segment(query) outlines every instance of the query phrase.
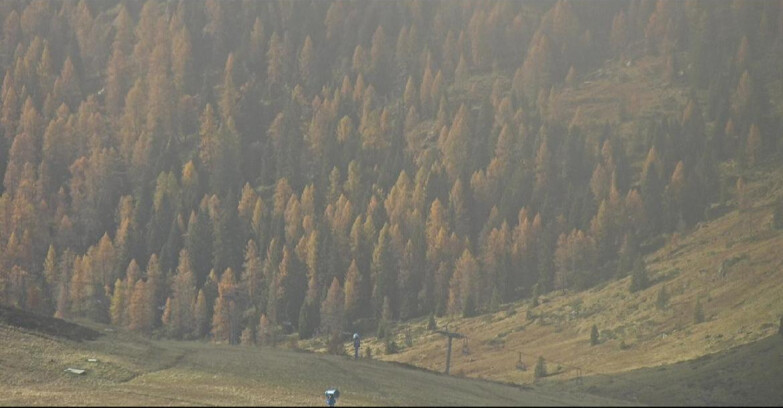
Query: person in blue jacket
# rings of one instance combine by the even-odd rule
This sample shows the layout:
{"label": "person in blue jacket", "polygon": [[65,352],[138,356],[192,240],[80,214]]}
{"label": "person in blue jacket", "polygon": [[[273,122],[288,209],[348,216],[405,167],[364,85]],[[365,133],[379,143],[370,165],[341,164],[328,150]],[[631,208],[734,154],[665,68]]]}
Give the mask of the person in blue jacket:
{"label": "person in blue jacket", "polygon": [[339,398],[340,394],[339,390],[335,388],[326,391],[326,402],[329,407],[334,407],[336,402],[337,398]]}

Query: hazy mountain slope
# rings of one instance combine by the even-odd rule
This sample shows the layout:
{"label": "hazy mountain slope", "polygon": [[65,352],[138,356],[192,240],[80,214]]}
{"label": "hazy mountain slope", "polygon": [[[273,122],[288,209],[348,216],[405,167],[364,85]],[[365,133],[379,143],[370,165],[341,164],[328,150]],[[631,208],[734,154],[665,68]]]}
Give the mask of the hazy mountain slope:
{"label": "hazy mountain slope", "polygon": [[0,73],[4,73],[0,100],[0,303],[63,318],[84,318],[166,338],[253,343],[270,331],[298,332],[300,340],[326,332],[371,331],[382,321],[404,321],[432,314],[473,315],[495,310],[498,304],[530,299],[557,290],[585,290],[629,273],[641,248],[703,221],[705,208],[728,197],[732,184],[718,178],[718,165],[731,160],[750,170],[782,151],[780,111],[783,50],[783,9],[778,2],[602,2],[597,5],[563,0],[535,2],[345,2],[91,1],[74,2],[19,1],[0,4]]}
{"label": "hazy mountain slope", "polygon": [[[555,293],[542,299],[539,306],[533,307],[527,302],[503,306],[499,313],[467,319],[438,319],[438,325],[468,335],[469,355],[462,354],[462,343],[456,343],[452,363],[452,373],[517,382],[531,382],[537,356],[547,359],[549,372],[563,370],[545,380],[574,378],[580,366],[583,376],[598,373],[618,373],[642,367],[652,367],[692,359],[756,341],[776,332],[783,307],[783,274],[779,250],[783,244],[783,233],[771,229],[772,201],[780,192],[783,169],[773,166],[753,173],[749,179],[749,196],[753,204],[748,212],[733,210],[721,217],[705,222],[675,238],[670,237],[665,246],[645,258],[653,285],[633,296],[628,291],[630,277],[580,293]],[[409,329],[413,335],[413,345],[394,355],[380,357],[389,360],[406,362],[433,369],[443,369],[445,362],[444,337],[425,331],[426,320],[397,327],[397,343],[404,346],[404,332]],[[656,306],[658,295],[664,285],[670,298],[662,310]],[[702,305],[705,319],[704,323],[695,324],[694,313],[697,301]],[[600,332],[599,345],[590,346],[590,331],[594,324]],[[528,371],[516,369],[520,351]],[[724,168],[725,177],[732,177],[732,168]]]}
{"label": "hazy mountain slope", "polygon": [[[0,304],[62,319],[110,324],[117,333],[91,344],[111,362],[87,380],[90,391],[121,382],[124,392],[180,403],[218,403],[234,396],[244,402],[292,403],[322,385],[308,376],[325,376],[316,360],[285,355],[279,362],[251,357],[256,345],[340,351],[340,338],[359,331],[374,356],[441,371],[445,339],[426,329],[428,316],[468,337],[456,344],[452,374],[531,384],[535,362],[547,360],[545,382],[680,362],[755,341],[775,331],[781,310],[782,171],[776,166],[783,154],[783,62],[783,4],[779,0],[688,2],[634,0],[593,3],[558,0],[529,2],[475,1],[260,2],[171,0],[47,2],[25,0],[0,4]],[[34,384],[13,390],[20,395],[57,392],[47,382],[48,364],[83,363],[86,356],[59,340],[42,347],[65,357],[22,359],[37,343],[9,337],[9,384]],[[397,388],[389,401],[380,383],[412,384],[396,371],[374,382],[367,401],[407,402]],[[479,390],[468,395],[414,393],[415,400],[435,403],[487,402]],[[145,338],[211,342],[238,347],[221,349],[193,343],[146,342]],[[304,378],[281,375],[292,366],[309,368]],[[96,399],[122,403],[114,394]],[[214,381],[217,369],[228,382]]]}

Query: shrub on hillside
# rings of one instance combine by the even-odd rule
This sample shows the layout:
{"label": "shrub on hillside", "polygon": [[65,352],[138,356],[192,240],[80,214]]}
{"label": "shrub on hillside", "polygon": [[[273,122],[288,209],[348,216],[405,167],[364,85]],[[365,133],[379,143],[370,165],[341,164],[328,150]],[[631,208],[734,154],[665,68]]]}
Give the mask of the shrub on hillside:
{"label": "shrub on hillside", "polygon": [[393,338],[389,338],[386,340],[385,347],[385,354],[388,355],[395,354],[399,352],[399,348]]}
{"label": "shrub on hillside", "polygon": [[531,307],[537,307],[539,304],[539,296],[541,295],[542,289],[541,291],[541,287],[537,282],[533,287],[531,297]]}
{"label": "shrub on hillside", "polygon": [[429,330],[436,330],[437,328],[437,324],[435,319],[434,314],[430,314],[427,326],[428,331]]}
{"label": "shrub on hillside", "polygon": [[546,377],[547,373],[546,364],[545,360],[543,356],[539,356],[534,372],[534,377],[537,378],[541,378]]}
{"label": "shrub on hillside", "polygon": [[591,329],[590,342],[591,346],[596,346],[599,342],[599,333],[596,325],[593,325]]}
{"label": "shrub on hillside", "polygon": [[694,323],[697,324],[704,322],[705,318],[703,308],[699,300],[697,300],[694,309],[693,320],[694,318]]}
{"label": "shrub on hillside", "polygon": [[642,258],[640,256],[636,261],[632,273],[630,287],[629,286],[630,292],[636,292],[644,289],[649,286],[649,280],[647,274],[646,267]]}

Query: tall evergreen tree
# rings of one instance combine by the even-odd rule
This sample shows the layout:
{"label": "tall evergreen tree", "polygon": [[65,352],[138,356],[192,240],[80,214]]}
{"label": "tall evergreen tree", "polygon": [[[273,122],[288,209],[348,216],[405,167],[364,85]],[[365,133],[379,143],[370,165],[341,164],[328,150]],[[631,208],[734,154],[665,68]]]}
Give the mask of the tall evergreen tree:
{"label": "tall evergreen tree", "polygon": [[374,301],[375,315],[380,316],[382,309],[382,302],[385,297],[395,300],[396,286],[396,279],[397,261],[394,256],[391,246],[389,231],[389,225],[385,224],[381,230],[372,257],[372,297]]}
{"label": "tall evergreen tree", "polygon": [[191,268],[188,252],[183,249],[180,253],[177,270],[172,280],[171,296],[167,302],[167,307],[170,311],[166,326],[172,337],[179,338],[184,336],[188,336],[194,331],[195,323],[193,313],[193,305],[196,300],[196,282],[194,274]]}
{"label": "tall evergreen tree", "polygon": [[218,296],[215,303],[212,322],[212,340],[218,342],[226,342],[230,344],[237,344],[239,341],[239,335],[241,330],[239,318],[241,313],[238,307],[238,298],[236,280],[232,269],[228,268],[221,276],[218,288]]}
{"label": "tall evergreen tree", "polygon": [[321,324],[327,334],[340,333],[344,327],[344,316],[345,294],[336,276],[332,282],[325,298],[321,306]]}
{"label": "tall evergreen tree", "polygon": [[211,223],[208,216],[205,211],[199,209],[198,213],[194,212],[191,213],[185,238],[184,249],[187,250],[189,264],[193,266],[197,284],[202,286],[213,266],[213,243]]}

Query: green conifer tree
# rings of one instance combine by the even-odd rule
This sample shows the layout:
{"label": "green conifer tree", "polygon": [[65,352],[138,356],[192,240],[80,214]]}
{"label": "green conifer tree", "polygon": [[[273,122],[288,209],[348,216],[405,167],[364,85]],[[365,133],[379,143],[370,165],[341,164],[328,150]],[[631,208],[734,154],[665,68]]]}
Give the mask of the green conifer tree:
{"label": "green conifer tree", "polygon": [[547,371],[546,362],[543,356],[539,356],[536,366],[535,365],[534,376],[536,378],[542,378],[547,376]]}
{"label": "green conifer tree", "polygon": [[629,288],[632,293],[645,289],[649,286],[649,280],[647,274],[646,267],[642,258],[640,256],[635,262],[633,271],[632,271],[630,287]]}

